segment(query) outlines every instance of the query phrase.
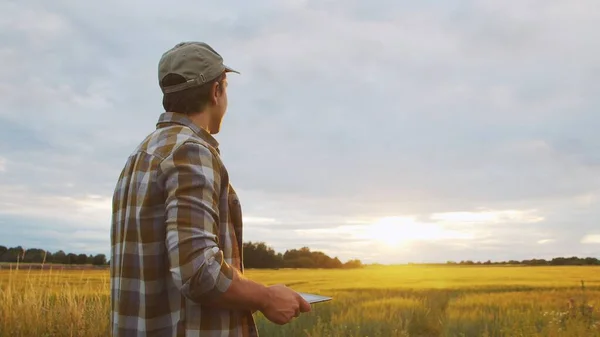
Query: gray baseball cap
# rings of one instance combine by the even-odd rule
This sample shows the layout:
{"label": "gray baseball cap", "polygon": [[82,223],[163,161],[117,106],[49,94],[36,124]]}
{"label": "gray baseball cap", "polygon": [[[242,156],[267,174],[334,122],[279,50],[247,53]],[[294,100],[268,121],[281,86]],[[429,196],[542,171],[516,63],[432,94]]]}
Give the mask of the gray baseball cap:
{"label": "gray baseball cap", "polygon": [[[158,72],[159,85],[163,93],[170,93],[201,85],[216,78],[224,72],[230,72],[239,73],[239,72],[223,64],[223,57],[207,44],[203,42],[181,42],[176,45],[164,53],[159,61]],[[161,80],[168,74],[177,74],[183,76],[187,82],[166,87],[162,87]]]}

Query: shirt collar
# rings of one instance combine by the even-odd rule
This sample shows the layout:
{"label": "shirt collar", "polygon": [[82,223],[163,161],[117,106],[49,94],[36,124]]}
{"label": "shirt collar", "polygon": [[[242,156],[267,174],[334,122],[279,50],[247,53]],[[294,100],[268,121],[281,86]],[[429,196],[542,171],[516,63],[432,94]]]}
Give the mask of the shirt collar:
{"label": "shirt collar", "polygon": [[160,116],[156,125],[157,128],[163,127],[166,124],[178,124],[183,125],[189,128],[197,135],[206,141],[212,146],[217,149],[219,145],[218,141],[208,132],[202,128],[199,127],[190,120],[185,114],[173,112],[163,112]]}

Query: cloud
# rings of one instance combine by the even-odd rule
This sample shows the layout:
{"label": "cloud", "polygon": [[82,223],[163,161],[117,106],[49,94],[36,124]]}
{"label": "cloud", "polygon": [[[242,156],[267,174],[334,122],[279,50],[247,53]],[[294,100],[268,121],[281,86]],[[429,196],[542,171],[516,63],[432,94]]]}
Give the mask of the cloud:
{"label": "cloud", "polygon": [[[162,109],[155,71],[160,54],[181,40],[205,40],[215,47],[230,65],[243,73],[230,78],[228,112],[219,138],[224,161],[241,198],[246,222],[244,238],[266,242],[282,250],[307,243],[341,256],[355,256],[340,242],[363,242],[349,234],[387,217],[412,219],[421,231],[453,239],[421,241],[406,228],[405,242],[395,255],[371,246],[365,256],[374,259],[434,259],[529,258],[534,245],[537,254],[594,253],[581,240],[595,230],[600,212],[600,142],[597,136],[599,98],[594,88],[599,79],[600,36],[595,28],[600,17],[599,2],[525,1],[516,6],[495,0],[473,1],[455,5],[380,1],[376,7],[361,1],[276,1],[199,3],[185,0],[178,8],[159,2],[99,2],[39,1],[1,3],[0,91],[0,189],[0,221],[22,224],[23,231],[11,231],[10,244],[41,242],[81,249],[86,242],[106,253],[110,218],[110,198],[124,160],[147,133],[152,131]],[[105,241],[93,241],[104,233]],[[470,236],[468,240],[448,233]]]}
{"label": "cloud", "polygon": [[40,48],[47,47],[52,41],[69,32],[72,29],[60,14],[49,11],[39,8],[26,8],[14,2],[7,2],[1,5],[5,15],[0,19],[0,27],[4,32],[9,31],[13,34],[7,34],[11,37],[22,36],[34,47]]}
{"label": "cloud", "polygon": [[582,238],[581,243],[586,244],[600,244],[600,235],[596,234],[590,234],[586,235]]}
{"label": "cloud", "polygon": [[516,223],[533,223],[543,221],[544,217],[535,214],[537,210],[527,210],[523,211],[517,210],[503,210],[499,211],[487,210],[486,211],[472,212],[456,212],[436,213],[431,216],[432,219],[443,223],[456,224],[468,224],[477,223],[481,224]]}
{"label": "cloud", "polygon": [[252,217],[244,216],[243,218],[243,222],[247,224],[271,224],[276,222],[276,220],[271,218]]}
{"label": "cloud", "polygon": [[60,230],[66,230],[80,228],[88,229],[105,230],[110,227],[111,206],[111,198],[104,197],[96,195],[85,195],[74,193],[70,196],[50,195],[35,195],[29,187],[16,185],[0,185],[0,189],[4,192],[0,195],[0,216],[22,216],[29,219],[38,219],[51,220],[60,223]]}

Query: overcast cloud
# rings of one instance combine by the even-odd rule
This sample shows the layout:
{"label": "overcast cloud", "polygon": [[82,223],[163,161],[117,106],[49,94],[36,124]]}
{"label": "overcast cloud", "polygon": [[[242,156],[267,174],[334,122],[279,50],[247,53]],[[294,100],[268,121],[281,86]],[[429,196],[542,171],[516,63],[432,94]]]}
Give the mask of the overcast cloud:
{"label": "overcast cloud", "polygon": [[[162,109],[156,67],[161,54],[180,41],[199,40],[211,44],[240,75],[230,75],[230,107],[218,140],[234,185],[239,191],[246,219],[245,240],[264,241],[279,251],[306,245],[346,259],[359,258],[369,262],[444,261],[451,259],[495,260],[600,255],[600,98],[600,2],[595,0],[567,1],[479,1],[446,2],[263,0],[252,1],[178,1],[177,6],[157,1],[0,1],[0,193],[0,245],[108,253],[112,191],[126,157],[154,126]],[[385,229],[390,235],[372,234]],[[380,240],[394,235],[395,241]]]}

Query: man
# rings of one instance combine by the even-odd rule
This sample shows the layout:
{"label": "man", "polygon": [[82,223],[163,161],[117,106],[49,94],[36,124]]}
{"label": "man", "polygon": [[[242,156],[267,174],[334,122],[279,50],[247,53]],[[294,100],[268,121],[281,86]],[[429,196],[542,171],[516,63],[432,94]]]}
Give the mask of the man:
{"label": "man", "polygon": [[113,336],[258,336],[252,313],[260,310],[271,322],[284,325],[302,312],[310,311],[310,306],[299,294],[283,285],[265,286],[243,277],[242,234],[242,215],[239,200],[230,183],[228,172],[219,156],[218,142],[211,136],[218,133],[227,108],[227,73],[239,73],[224,65],[222,57],[209,45],[199,42],[179,43],[163,54],[158,65],[159,82],[163,95],[164,112],[159,118],[156,129],[144,139],[127,160],[118,180],[114,193],[111,235],[111,329]]}

